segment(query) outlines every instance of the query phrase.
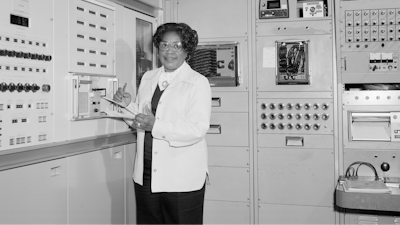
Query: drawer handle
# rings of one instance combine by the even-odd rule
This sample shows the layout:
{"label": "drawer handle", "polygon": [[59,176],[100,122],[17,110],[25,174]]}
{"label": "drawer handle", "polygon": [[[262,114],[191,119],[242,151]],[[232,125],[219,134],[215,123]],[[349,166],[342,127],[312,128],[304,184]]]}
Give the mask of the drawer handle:
{"label": "drawer handle", "polygon": [[210,125],[210,127],[207,133],[208,134],[221,134],[221,125]]}
{"label": "drawer handle", "polygon": [[286,146],[304,146],[304,137],[299,137],[287,136],[286,139]]}
{"label": "drawer handle", "polygon": [[212,98],[212,107],[221,107],[221,98],[219,97],[215,97],[217,98]]}

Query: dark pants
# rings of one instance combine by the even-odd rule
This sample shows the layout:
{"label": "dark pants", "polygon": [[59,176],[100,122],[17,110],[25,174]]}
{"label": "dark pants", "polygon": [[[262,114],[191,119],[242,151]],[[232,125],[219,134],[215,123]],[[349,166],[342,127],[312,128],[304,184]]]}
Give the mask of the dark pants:
{"label": "dark pants", "polygon": [[145,168],[143,182],[143,186],[139,185],[135,183],[135,192],[137,207],[137,224],[203,224],[203,208],[204,204],[205,184],[200,190],[189,192],[171,192],[151,193],[151,169],[148,162],[145,162]]}

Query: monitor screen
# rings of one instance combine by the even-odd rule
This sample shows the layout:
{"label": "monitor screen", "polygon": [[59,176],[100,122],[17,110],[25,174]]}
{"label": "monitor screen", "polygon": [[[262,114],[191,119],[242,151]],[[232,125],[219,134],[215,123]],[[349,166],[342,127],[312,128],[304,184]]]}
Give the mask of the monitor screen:
{"label": "monitor screen", "polygon": [[279,9],[280,7],[280,2],[279,0],[277,1],[268,1],[267,4],[267,9]]}

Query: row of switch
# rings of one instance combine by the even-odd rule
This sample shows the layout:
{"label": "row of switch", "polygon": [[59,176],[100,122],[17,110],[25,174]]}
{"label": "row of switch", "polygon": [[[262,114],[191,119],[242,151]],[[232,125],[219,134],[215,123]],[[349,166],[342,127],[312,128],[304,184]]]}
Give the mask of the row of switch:
{"label": "row of switch", "polygon": [[35,93],[35,92],[39,90],[42,89],[43,92],[49,92],[51,88],[49,84],[43,84],[41,89],[36,83],[32,84],[32,85],[27,83],[25,84],[20,83],[16,84],[12,83],[8,84],[4,82],[0,83],[0,91],[2,92],[6,92],[7,90],[11,92],[14,92],[16,89],[18,93],[23,91],[27,92],[31,91]]}
{"label": "row of switch", "polygon": [[271,110],[279,109],[280,110],[286,109],[291,110],[294,108],[298,110],[300,110],[303,108],[306,110],[308,110],[312,108],[315,110],[321,109],[326,110],[329,108],[329,104],[324,103],[320,105],[321,104],[316,103],[312,104],[306,103],[303,105],[302,103],[298,103],[294,104],[290,103],[285,104],[281,103],[277,104],[273,103],[271,103],[268,105],[264,103],[261,104],[261,109],[265,110],[265,109],[269,108]]}
{"label": "row of switch", "polygon": [[262,123],[261,126],[262,129],[268,129],[274,130],[278,128],[278,129],[283,130],[286,128],[289,130],[291,130],[294,128],[298,130],[300,130],[304,128],[306,130],[311,130],[311,128],[315,130],[319,130],[321,126],[320,124],[309,124],[307,123],[303,125],[304,124],[299,123],[295,124],[295,125],[291,123],[286,124],[282,123],[277,124],[271,123],[269,125],[266,123]]}
{"label": "row of switch", "polygon": [[309,120],[312,118],[315,120],[319,120],[320,118],[323,120],[328,120],[330,115],[325,113],[321,115],[317,113],[316,113],[312,115],[307,113],[303,115],[300,113],[298,113],[294,115],[290,113],[286,115],[282,113],[277,114],[271,113],[268,115],[264,113],[261,114],[261,119],[265,119],[263,120],[270,118],[268,119],[274,120],[277,118],[280,120],[282,120],[286,118],[290,120],[294,118],[294,117],[298,120],[302,119],[303,117],[305,120]]}
{"label": "row of switch", "polygon": [[52,56],[51,55],[47,55],[41,54],[33,53],[18,51],[2,49],[0,49],[0,56],[5,56],[12,57],[29,59],[36,60],[46,61],[50,61],[52,60]]}

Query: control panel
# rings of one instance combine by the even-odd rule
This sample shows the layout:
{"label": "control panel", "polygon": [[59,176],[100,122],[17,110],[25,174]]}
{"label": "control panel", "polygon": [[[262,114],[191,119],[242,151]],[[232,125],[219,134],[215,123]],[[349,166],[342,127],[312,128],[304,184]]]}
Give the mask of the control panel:
{"label": "control panel", "polygon": [[288,18],[289,16],[288,0],[260,0],[259,5],[259,18],[261,19],[282,18]]}
{"label": "control panel", "polygon": [[[1,96],[0,103],[0,150],[24,147],[51,142],[53,137],[53,112],[52,108],[53,102],[53,41],[51,37],[53,32],[52,20],[52,1],[40,0],[31,5],[28,0],[15,5],[13,1],[3,1],[0,10],[1,14],[0,27],[0,92]],[[48,5],[44,8],[39,6],[41,5]]]}
{"label": "control panel", "polygon": [[258,127],[258,133],[295,133],[318,134],[333,134],[333,106],[332,108],[333,103],[331,100],[309,99],[258,99],[257,107],[258,111],[257,115]]}

